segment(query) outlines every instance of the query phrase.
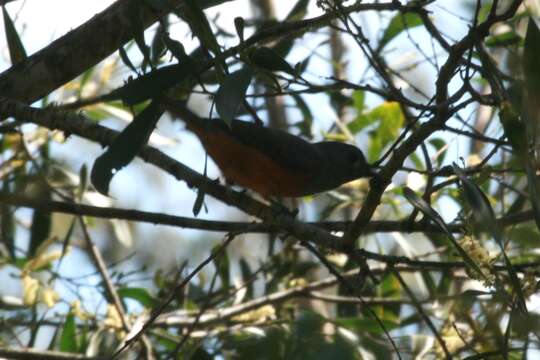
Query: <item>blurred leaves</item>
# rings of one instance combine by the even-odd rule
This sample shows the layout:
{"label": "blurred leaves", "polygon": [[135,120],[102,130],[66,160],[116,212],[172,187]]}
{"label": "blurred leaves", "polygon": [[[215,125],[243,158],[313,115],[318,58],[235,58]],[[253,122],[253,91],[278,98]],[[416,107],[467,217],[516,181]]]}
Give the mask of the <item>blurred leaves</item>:
{"label": "blurred leaves", "polygon": [[344,337],[338,332],[334,334],[326,334],[323,329],[326,320],[319,315],[313,312],[306,311],[299,314],[298,318],[290,324],[290,330],[279,326],[267,327],[261,335],[251,335],[247,333],[227,337],[224,346],[225,350],[233,350],[240,359],[318,359],[322,360],[327,359],[357,359],[354,344]]}
{"label": "blurred leaves", "polygon": [[512,30],[495,35],[491,36],[486,39],[485,43],[487,47],[504,47],[518,43],[522,40],[519,35]]}
{"label": "blurred leaves", "polygon": [[138,302],[143,306],[147,308],[151,308],[157,305],[158,301],[151,295],[147,289],[143,288],[124,287],[117,290],[119,296],[123,299],[132,299]]}
{"label": "blurred leaves", "polygon": [[357,115],[355,119],[347,125],[352,134],[356,134],[365,129],[369,129],[369,132],[374,136],[370,136],[368,151],[368,161],[372,162],[379,158],[384,148],[392,142],[397,136],[404,123],[405,119],[401,110],[400,104],[396,102],[386,102],[369,111],[364,111],[364,102],[363,93],[359,92],[355,92],[353,96],[354,105],[357,111]]}
{"label": "blurred leaves", "polygon": [[392,40],[404,31],[417,26],[422,25],[422,21],[421,17],[417,14],[412,12],[406,13],[399,13],[392,18],[389,24],[385,30],[383,35],[379,43],[379,49],[383,48]]}

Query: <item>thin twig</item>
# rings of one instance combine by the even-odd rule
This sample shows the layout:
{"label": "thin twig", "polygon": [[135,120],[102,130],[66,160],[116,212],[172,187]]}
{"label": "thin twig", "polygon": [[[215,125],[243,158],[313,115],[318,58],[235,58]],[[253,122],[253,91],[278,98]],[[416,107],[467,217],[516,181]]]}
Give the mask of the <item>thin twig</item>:
{"label": "thin twig", "polygon": [[452,357],[447,347],[446,343],[437,330],[435,326],[428,315],[424,311],[420,302],[416,298],[414,294],[405,282],[399,272],[394,270],[393,273],[400,283],[402,287],[410,298],[418,313],[430,329],[436,338],[445,354],[446,359],[451,359]]}
{"label": "thin twig", "polygon": [[[400,360],[402,358],[395,342],[389,333],[386,327],[383,322],[380,318],[373,310],[373,309],[364,302],[362,297],[359,293],[359,289],[357,286],[353,286],[340,272],[336,270],[332,264],[310,243],[306,242],[301,243],[325,266],[332,275],[336,277],[340,284],[344,286],[349,292],[355,296],[376,321],[390,343],[395,353]],[[365,271],[362,269],[359,273],[363,279],[368,274],[361,274]],[[368,268],[367,270],[371,272]]]}
{"label": "thin twig", "polygon": [[128,339],[125,342],[113,355],[111,359],[117,358],[122,352],[128,348],[143,335],[148,328],[153,324],[160,314],[162,314],[164,310],[180,293],[184,287],[186,285],[208,264],[221,254],[232,241],[236,237],[233,235],[229,235],[223,243],[215,250],[188,275],[170,292],[168,297],[156,308],[152,312],[149,318],[139,330]]}
{"label": "thin twig", "polygon": [[[78,216],[78,218],[88,249],[96,267],[102,277],[108,299],[115,307],[121,319],[123,329],[129,334],[131,327],[127,320],[124,307],[108,272],[107,267],[99,249],[92,240],[88,231],[87,226],[82,216]],[[141,337],[141,344],[147,359],[153,359],[152,352],[152,347],[150,341],[145,337]]]}

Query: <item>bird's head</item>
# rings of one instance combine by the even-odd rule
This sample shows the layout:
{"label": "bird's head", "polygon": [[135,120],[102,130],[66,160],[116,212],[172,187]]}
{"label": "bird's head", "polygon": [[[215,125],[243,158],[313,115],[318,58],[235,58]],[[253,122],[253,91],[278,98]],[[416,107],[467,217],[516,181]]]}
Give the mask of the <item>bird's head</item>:
{"label": "bird's head", "polygon": [[376,174],[373,168],[366,160],[364,155],[361,150],[356,147],[349,144],[331,141],[317,143],[316,145],[322,153],[326,163],[324,167],[327,174],[335,179],[336,183],[341,184],[358,178],[375,176]]}

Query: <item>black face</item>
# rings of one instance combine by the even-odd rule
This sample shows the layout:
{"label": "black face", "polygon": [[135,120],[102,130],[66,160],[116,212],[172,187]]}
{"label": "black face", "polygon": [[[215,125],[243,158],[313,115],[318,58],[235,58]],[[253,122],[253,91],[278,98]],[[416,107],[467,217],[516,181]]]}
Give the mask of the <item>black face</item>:
{"label": "black face", "polygon": [[373,176],[373,171],[367,162],[361,150],[354,146],[347,144],[336,142],[322,142],[317,144],[317,145],[326,155],[327,160],[328,158],[330,171],[334,173],[335,177],[344,180],[349,180],[362,177]]}
{"label": "black face", "polygon": [[367,162],[362,152],[354,146],[338,142],[329,141],[312,144],[317,148],[320,153],[321,157],[320,169],[321,173],[315,177],[311,186],[305,193],[315,193],[333,189],[347,182],[360,178],[374,176],[375,174],[371,167]]}
{"label": "black face", "polygon": [[346,150],[346,159],[349,164],[351,171],[353,176],[358,177],[372,176],[372,170],[370,166],[367,162],[362,152],[357,148],[352,146],[348,146]]}
{"label": "black face", "polygon": [[367,165],[363,153],[359,150],[353,147],[347,149],[347,155],[346,153],[347,161],[351,164],[356,168],[360,165]]}

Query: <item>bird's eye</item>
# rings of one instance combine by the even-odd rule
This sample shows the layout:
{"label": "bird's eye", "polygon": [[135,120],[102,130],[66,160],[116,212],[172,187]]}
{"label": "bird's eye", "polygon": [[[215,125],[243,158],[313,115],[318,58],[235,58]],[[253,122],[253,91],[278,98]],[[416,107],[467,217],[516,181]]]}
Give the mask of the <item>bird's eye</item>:
{"label": "bird's eye", "polygon": [[353,164],[359,162],[360,160],[359,154],[353,151],[349,151],[347,154],[347,158],[348,162],[353,163]]}

